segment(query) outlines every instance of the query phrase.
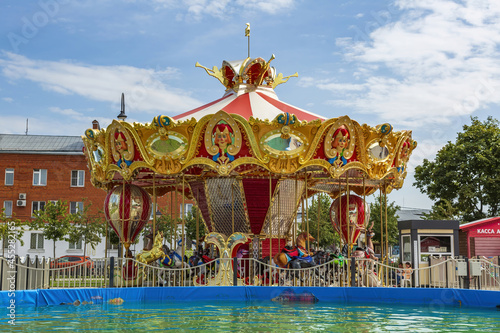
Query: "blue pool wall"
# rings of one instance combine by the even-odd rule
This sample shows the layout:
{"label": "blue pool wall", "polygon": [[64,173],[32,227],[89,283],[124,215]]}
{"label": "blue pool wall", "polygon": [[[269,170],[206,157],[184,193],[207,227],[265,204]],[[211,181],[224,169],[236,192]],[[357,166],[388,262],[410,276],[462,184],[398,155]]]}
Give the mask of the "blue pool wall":
{"label": "blue pool wall", "polygon": [[58,305],[62,303],[72,303],[77,300],[95,303],[106,303],[115,298],[121,298],[126,302],[149,302],[168,301],[177,302],[200,301],[269,301],[283,293],[312,294],[321,302],[370,303],[390,303],[435,306],[495,307],[500,308],[500,291],[456,289],[386,288],[325,287],[263,287],[240,286],[236,287],[170,287],[110,288],[96,289],[92,288],[70,289],[42,289],[11,292],[7,291],[0,291],[0,306],[9,307],[14,298],[16,307]]}

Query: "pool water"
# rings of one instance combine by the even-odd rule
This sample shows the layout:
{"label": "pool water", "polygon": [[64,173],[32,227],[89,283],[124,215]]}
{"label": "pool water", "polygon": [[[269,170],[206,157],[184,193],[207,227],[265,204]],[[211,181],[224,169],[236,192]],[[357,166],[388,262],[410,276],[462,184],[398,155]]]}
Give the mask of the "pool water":
{"label": "pool water", "polygon": [[106,304],[68,305],[16,308],[16,325],[12,326],[3,319],[0,325],[0,331],[65,332],[98,331],[109,332],[118,331],[143,332],[172,330],[177,331],[230,332],[317,332],[401,332],[405,331],[420,332],[500,332],[500,309],[477,309],[456,307],[414,306],[409,305],[373,304],[368,305],[318,302],[312,304],[265,302],[190,302],[162,303],[149,302],[143,303],[126,302],[120,305]]}

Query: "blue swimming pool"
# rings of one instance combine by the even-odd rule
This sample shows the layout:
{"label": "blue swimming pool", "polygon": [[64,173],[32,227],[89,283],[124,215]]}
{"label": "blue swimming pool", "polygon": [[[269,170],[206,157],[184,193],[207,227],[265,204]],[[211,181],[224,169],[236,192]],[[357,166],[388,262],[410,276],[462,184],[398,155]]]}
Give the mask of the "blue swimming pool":
{"label": "blue swimming pool", "polygon": [[[0,292],[0,306],[7,310],[5,316],[0,325],[0,331],[103,331],[160,331],[167,330],[225,332],[257,331],[262,332],[277,331],[292,332],[315,331],[338,332],[416,331],[451,332],[467,331],[500,332],[500,292],[479,290],[411,288],[299,287],[240,287],[167,287],[45,289],[18,291],[13,295],[5,291]],[[15,313],[15,326],[8,325],[8,311]],[[15,309],[11,310],[7,308],[15,299]],[[113,300],[121,300],[115,305]]]}
{"label": "blue swimming pool", "polygon": [[313,332],[317,331],[334,332],[401,332],[410,330],[414,332],[470,332],[474,331],[493,332],[500,332],[500,311],[496,309],[481,309],[447,306],[424,305],[356,304],[320,302],[316,303],[285,303],[269,301],[236,302],[218,301],[208,301],[198,302],[189,301],[185,302],[127,302],[117,305],[107,303],[80,305],[65,305],[34,307],[21,307],[16,313],[16,326],[11,326],[3,320],[0,330],[44,332],[61,331],[65,332],[98,331],[108,332],[119,331],[143,332],[172,330],[177,331],[246,332],[269,332],[273,331],[290,332]]}

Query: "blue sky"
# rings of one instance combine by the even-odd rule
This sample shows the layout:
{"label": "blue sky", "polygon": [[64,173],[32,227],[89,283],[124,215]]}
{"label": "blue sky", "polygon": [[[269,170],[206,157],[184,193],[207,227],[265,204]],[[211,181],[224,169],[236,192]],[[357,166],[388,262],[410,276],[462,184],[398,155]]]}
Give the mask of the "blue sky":
{"label": "blue sky", "polygon": [[219,82],[194,66],[197,61],[207,67],[220,66],[222,61],[244,59],[247,55],[247,40],[244,36],[245,23],[251,23],[251,57],[269,58],[275,53],[274,67],[286,76],[298,72],[299,76],[276,88],[279,98],[288,103],[329,118],[348,115],[356,121],[374,126],[388,121],[396,130],[411,129],[418,146],[411,157],[408,177],[402,189],[391,194],[388,199],[406,207],[429,208],[433,203],[412,186],[414,169],[424,158],[433,159],[437,151],[448,141],[454,141],[457,132],[475,116],[482,120],[491,115],[498,118],[500,98],[500,0],[400,0],[396,1],[266,0],[49,0],[29,1],[3,0],[0,5],[0,133],[24,134],[29,118],[29,134],[60,135],[82,135],[95,118],[105,127],[119,114],[121,93],[125,92],[128,121],[149,122],[158,114],[175,115],[220,98],[225,90]]}

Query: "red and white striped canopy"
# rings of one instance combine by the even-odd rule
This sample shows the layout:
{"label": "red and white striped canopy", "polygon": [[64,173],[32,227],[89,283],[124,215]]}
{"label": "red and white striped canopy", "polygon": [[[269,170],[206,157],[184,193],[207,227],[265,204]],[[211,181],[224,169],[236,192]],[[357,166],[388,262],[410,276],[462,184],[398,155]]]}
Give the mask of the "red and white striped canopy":
{"label": "red and white striped canopy", "polygon": [[214,114],[221,110],[231,114],[237,114],[243,117],[247,120],[251,117],[263,120],[267,119],[271,120],[280,114],[285,113],[294,114],[300,121],[325,120],[326,118],[280,101],[272,88],[267,86],[255,86],[240,84],[238,91],[228,90],[222,98],[197,108],[178,115],[172,118],[176,120],[187,120],[193,117],[198,120],[207,115]]}

